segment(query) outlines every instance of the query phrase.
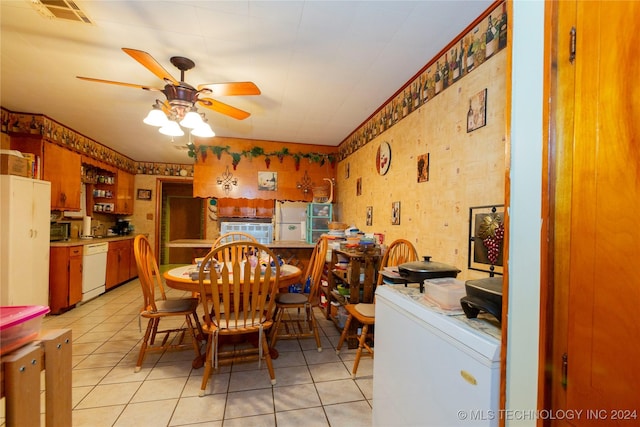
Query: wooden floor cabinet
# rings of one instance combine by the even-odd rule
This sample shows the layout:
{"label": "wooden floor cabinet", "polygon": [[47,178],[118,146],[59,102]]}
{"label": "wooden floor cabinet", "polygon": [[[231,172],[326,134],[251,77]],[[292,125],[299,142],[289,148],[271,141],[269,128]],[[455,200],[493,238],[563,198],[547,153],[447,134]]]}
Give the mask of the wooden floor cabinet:
{"label": "wooden floor cabinet", "polygon": [[137,275],[137,269],[131,267],[135,265],[135,259],[132,260],[133,256],[133,239],[122,240],[109,242],[109,247],[107,255],[106,290],[108,290],[131,279]]}
{"label": "wooden floor cabinet", "polygon": [[82,300],[82,278],[83,256],[83,245],[60,247],[53,247],[50,249],[49,294],[49,305],[52,314],[58,314],[74,306]]}

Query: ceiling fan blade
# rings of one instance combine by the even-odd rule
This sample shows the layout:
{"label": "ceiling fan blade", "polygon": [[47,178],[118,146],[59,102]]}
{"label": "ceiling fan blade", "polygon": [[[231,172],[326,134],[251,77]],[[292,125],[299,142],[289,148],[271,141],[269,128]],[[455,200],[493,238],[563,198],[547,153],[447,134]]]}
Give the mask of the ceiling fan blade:
{"label": "ceiling fan blade", "polygon": [[249,95],[258,95],[262,93],[257,86],[252,82],[230,82],[226,83],[220,83],[202,84],[198,86],[198,90],[207,89],[211,90],[213,96],[226,96]]}
{"label": "ceiling fan blade", "polygon": [[197,100],[201,105],[212,110],[226,115],[236,119],[241,120],[245,119],[250,116],[250,113],[239,109],[229,105],[215,100],[210,98],[202,98]]}
{"label": "ceiling fan blade", "polygon": [[104,83],[123,86],[141,89],[151,91],[161,91],[161,89],[156,88],[147,86],[129,83],[120,82],[93,78],[88,77],[76,76],[79,79],[93,82]]}
{"label": "ceiling fan blade", "polygon": [[126,48],[122,48],[122,50],[133,58],[158,77],[163,80],[170,81],[174,85],[179,85],[179,82],[166,71],[151,55],[146,52],[134,49]]}

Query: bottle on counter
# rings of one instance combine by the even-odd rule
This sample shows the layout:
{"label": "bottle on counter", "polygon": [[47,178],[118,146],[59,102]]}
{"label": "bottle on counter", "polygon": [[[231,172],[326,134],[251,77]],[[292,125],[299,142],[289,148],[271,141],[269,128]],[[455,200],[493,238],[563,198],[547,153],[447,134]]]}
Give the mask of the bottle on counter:
{"label": "bottle on counter", "polygon": [[79,228],[77,225],[73,225],[71,226],[70,237],[72,239],[78,239],[79,237]]}

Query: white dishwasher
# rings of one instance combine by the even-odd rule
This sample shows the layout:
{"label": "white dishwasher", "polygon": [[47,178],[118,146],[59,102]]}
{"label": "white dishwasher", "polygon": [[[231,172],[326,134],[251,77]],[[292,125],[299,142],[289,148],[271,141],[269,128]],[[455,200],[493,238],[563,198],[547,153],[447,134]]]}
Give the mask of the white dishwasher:
{"label": "white dishwasher", "polygon": [[105,292],[107,255],[108,249],[108,242],[88,244],[84,246],[83,257],[82,282],[82,303]]}

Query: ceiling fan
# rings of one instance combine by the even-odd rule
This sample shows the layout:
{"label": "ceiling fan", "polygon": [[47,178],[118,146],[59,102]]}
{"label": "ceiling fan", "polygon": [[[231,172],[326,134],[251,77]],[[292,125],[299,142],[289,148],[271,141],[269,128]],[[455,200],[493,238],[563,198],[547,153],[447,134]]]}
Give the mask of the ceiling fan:
{"label": "ceiling fan", "polygon": [[75,76],[79,79],[88,81],[118,85],[152,91],[162,92],[167,97],[165,101],[156,100],[153,110],[161,110],[169,120],[176,122],[181,121],[182,126],[191,127],[182,123],[184,118],[191,112],[201,116],[197,112],[196,104],[236,119],[243,120],[250,116],[250,113],[206,96],[224,96],[257,95],[261,93],[258,87],[252,82],[234,82],[201,84],[194,87],[184,81],[184,73],[196,66],[193,61],[185,57],[175,56],[170,58],[171,63],[181,72],[179,81],[163,68],[151,55],[144,51],[128,48],[121,49],[166,83],[163,89],[142,85],[79,76]]}

